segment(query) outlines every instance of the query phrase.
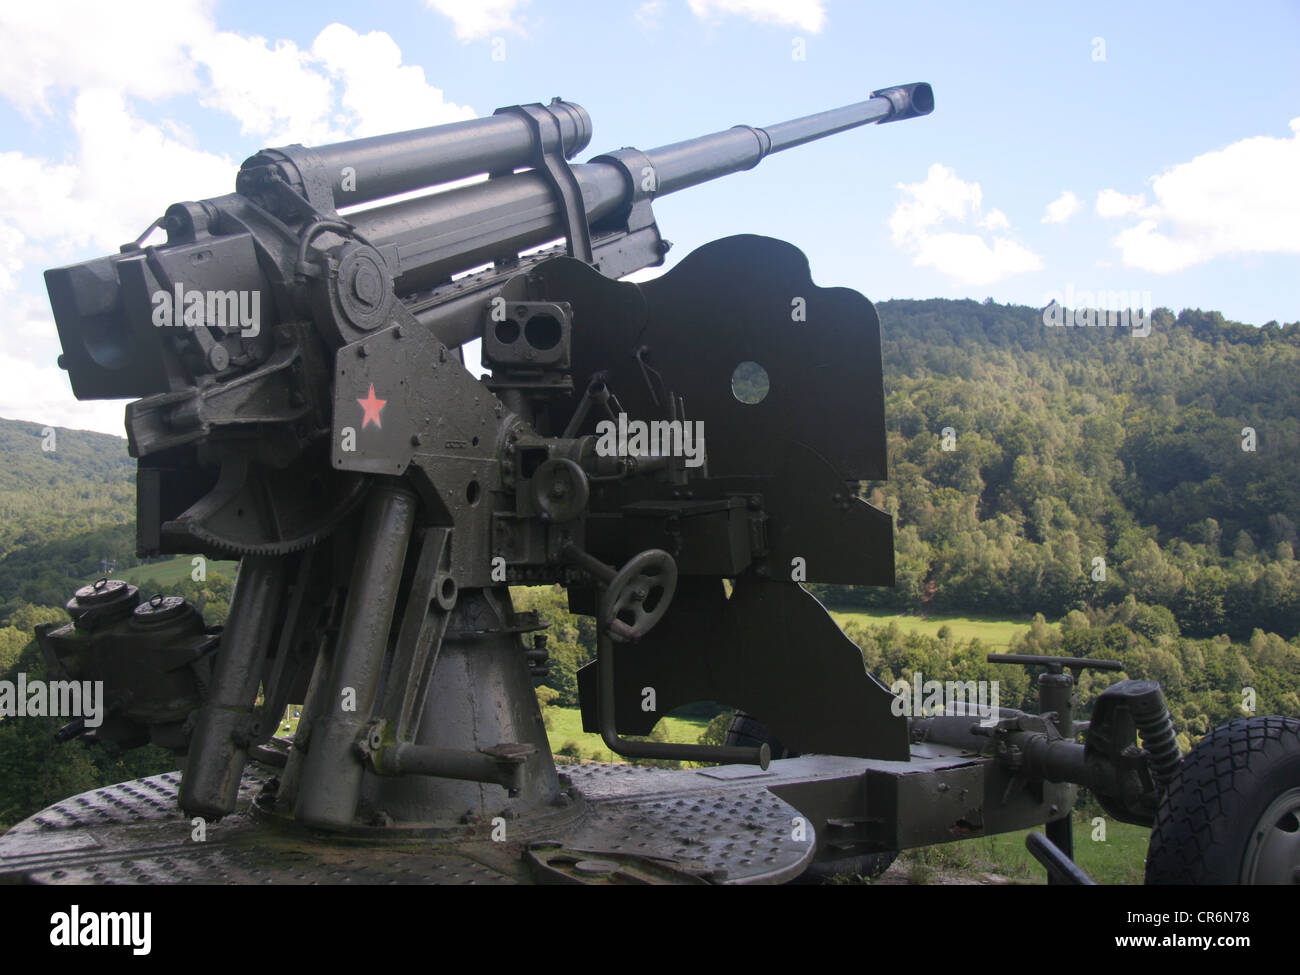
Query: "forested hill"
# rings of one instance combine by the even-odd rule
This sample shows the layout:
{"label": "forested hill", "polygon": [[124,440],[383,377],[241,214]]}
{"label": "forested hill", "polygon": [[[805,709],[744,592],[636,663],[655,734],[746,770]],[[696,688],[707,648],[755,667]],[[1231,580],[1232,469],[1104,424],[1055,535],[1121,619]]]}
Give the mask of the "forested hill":
{"label": "forested hill", "polygon": [[27,421],[0,419],[0,557],[33,543],[49,539],[50,527],[60,535],[98,524],[101,515],[115,522],[123,512],[122,501],[132,501],[135,463],[128,457],[125,438],[92,432],[49,427]]}
{"label": "forested hill", "polygon": [[[1257,327],[1225,321],[1217,312],[1155,310],[1145,338],[1123,327],[1046,327],[1039,308],[936,299],[880,302],[891,480],[866,487],[872,499],[898,516],[896,590],[825,591],[834,600],[906,608],[1061,616],[1073,609],[1099,609],[1133,597],[1140,604],[1167,609],[1183,634],[1248,636],[1256,626],[1292,638],[1300,629],[1300,565],[1294,558],[1300,514],[1300,323]],[[56,607],[107,558],[134,565],[134,467],[122,438],[57,428],[52,445],[39,424],[0,419],[0,623],[25,603]]]}
{"label": "forested hill", "polygon": [[1254,626],[1291,636],[1300,628],[1300,565],[1295,560],[1300,502],[1300,323],[1256,327],[1226,321],[1216,312],[1155,310],[1146,337],[1124,327],[1047,327],[1038,308],[937,300],[880,302],[891,480],[868,486],[871,498],[897,515],[898,588],[892,591],[834,592],[839,599],[899,607],[1061,615],[1073,608],[1111,604],[1132,594],[1138,602],[1168,607],[1185,633],[1248,635]]}
{"label": "forested hill", "polygon": [[80,584],[99,569],[103,559],[117,559],[120,566],[134,564],[134,461],[127,456],[126,439],[93,432],[48,427],[27,421],[0,419],[0,623],[24,603],[60,607],[72,594],[70,583]]}

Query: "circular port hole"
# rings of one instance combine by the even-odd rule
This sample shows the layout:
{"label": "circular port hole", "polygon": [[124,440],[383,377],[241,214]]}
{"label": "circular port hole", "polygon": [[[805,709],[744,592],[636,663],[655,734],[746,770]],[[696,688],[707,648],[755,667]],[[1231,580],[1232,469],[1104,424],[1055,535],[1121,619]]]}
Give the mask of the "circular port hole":
{"label": "circular port hole", "polygon": [[539,314],[530,318],[525,325],[525,337],[529,345],[538,350],[548,350],[555,347],[561,340],[563,331],[561,324],[556,318],[547,314]]}
{"label": "circular port hole", "polygon": [[752,405],[762,402],[766,397],[770,389],[770,382],[766,370],[756,362],[747,361],[739,364],[733,371],[731,378],[731,389],[734,397],[741,403]]}
{"label": "circular port hole", "polygon": [[468,484],[466,490],[466,500],[471,505],[477,504],[481,495],[481,489],[479,483],[472,479]]}
{"label": "circular port hole", "polygon": [[497,323],[495,327],[495,337],[498,342],[505,345],[511,344],[517,340],[520,334],[520,327],[517,321],[508,317],[507,319]]}

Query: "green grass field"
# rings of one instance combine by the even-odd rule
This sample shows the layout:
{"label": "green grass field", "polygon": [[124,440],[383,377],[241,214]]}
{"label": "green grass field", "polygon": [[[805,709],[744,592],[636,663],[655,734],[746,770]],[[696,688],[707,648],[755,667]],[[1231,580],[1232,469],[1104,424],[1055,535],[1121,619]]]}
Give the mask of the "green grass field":
{"label": "green grass field", "polygon": [[[940,882],[945,874],[975,877],[984,874],[994,874],[1014,883],[1046,883],[1046,872],[1025,848],[1025,838],[1031,830],[1019,831],[967,840],[904,852],[896,869],[903,871],[910,882],[920,884]],[[1076,813],[1074,823],[1074,842],[1075,862],[1097,883],[1107,885],[1142,885],[1144,878],[1144,865],[1150,830],[1106,818],[1104,840],[1092,838],[1098,831],[1091,819]]]}
{"label": "green grass field", "polygon": [[[582,732],[581,714],[579,709],[548,706],[542,711],[549,724],[547,730],[552,752],[557,753],[568,743],[576,743],[581,758],[606,762],[627,761],[611,754],[598,734]],[[695,744],[707,725],[708,721],[667,717],[662,719],[668,739],[673,742]]]}
{"label": "green grass field", "polygon": [[[124,579],[134,585],[139,585],[143,582],[151,579],[163,586],[173,585],[178,582],[190,580],[194,568],[191,556],[184,555],[163,561],[139,565],[110,573],[115,578]],[[206,570],[209,575],[221,575],[233,580],[238,563],[234,561],[215,561],[211,560],[207,562]]]}
{"label": "green grass field", "polygon": [[942,627],[947,626],[956,640],[963,641],[977,638],[988,647],[1008,648],[1013,639],[1028,631],[1033,618],[974,617],[951,614],[937,614],[922,616],[895,613],[885,610],[831,610],[832,617],[842,626],[851,621],[860,625],[887,627],[892,621],[904,632],[919,632],[936,637]]}

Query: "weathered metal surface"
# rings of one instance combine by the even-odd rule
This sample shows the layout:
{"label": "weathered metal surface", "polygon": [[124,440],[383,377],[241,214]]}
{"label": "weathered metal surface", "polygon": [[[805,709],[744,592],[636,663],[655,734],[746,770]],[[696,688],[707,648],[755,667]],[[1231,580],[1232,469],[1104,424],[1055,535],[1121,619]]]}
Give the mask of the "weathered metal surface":
{"label": "weathered metal surface", "polygon": [[[908,757],[907,720],[891,711],[893,696],[866,669],[859,650],[841,631],[819,602],[797,584],[750,577],[739,578],[729,599],[719,579],[684,578],[672,610],[658,627],[636,644],[615,649],[615,691],[620,732],[647,735],[661,715],[696,700],[721,700],[754,714],[761,714],[779,739],[797,751],[903,760]],[[595,730],[595,663],[579,671],[585,730]],[[657,711],[648,713],[639,706],[643,687],[655,687]]]}
{"label": "weathered metal surface", "polygon": [[[867,101],[761,129],[743,125],[645,152],[626,148],[572,167],[566,160],[590,142],[590,118],[570,102],[509,107],[486,119],[317,148],[266,149],[243,165],[232,196],[171,206],[159,221],[168,241],[46,273],[73,391],[83,398],[138,396],[127,417],[130,452],[139,459],[139,550],[243,557],[227,628],[200,632],[203,666],[177,676],[173,711],[135,710],[99,733],[125,745],[149,735],[189,755],[175,813],[176,780],[122,786],[71,806],[119,807],[126,819],[83,824],[54,809],[0,841],[9,874],[44,881],[230,880],[236,882],[776,882],[796,877],[810,861],[930,843],[1064,817],[1083,750],[1069,739],[1068,687],[1049,695],[1059,725],[1011,712],[984,736],[962,719],[926,725],[930,741],[909,743],[909,724],[856,649],[802,583],[893,584],[892,519],[858,497],[860,481],[887,476],[879,322],[871,302],[851,289],[818,287],[800,250],[767,237],[732,236],[701,247],[660,279],[636,285],[616,279],[661,262],[667,249],[651,207],[656,197],[754,166],[769,154],[863,125],[924,115],[934,107],[928,84],[877,90]],[[532,683],[546,662],[540,620],[513,611],[509,585],[563,584],[573,611],[595,617],[599,665],[579,677],[585,724],[619,754],[753,765],[675,772],[588,765],[557,775]],[[703,699],[745,708],[803,757],[768,765],[768,743],[710,746],[628,741],[677,707]],[[118,648],[92,611],[47,640],[56,669],[88,673]],[[296,741],[274,757],[264,746],[288,701],[304,702]],[[245,784],[251,759],[274,760],[280,773],[250,806]],[[159,679],[112,674],[110,695],[146,702]],[[486,172],[488,181],[385,204],[390,195]],[[470,375],[456,346],[482,337],[486,380]],[[196,647],[158,638],[160,659],[191,664]],[[520,253],[560,237],[564,253]],[[492,270],[450,280],[488,261]]]}
{"label": "weathered metal surface", "polygon": [[562,824],[535,826],[502,819],[503,839],[492,841],[493,823],[482,821],[448,830],[403,835],[379,832],[343,840],[302,829],[253,807],[252,799],[268,787],[269,773],[253,765],[243,779],[237,813],[205,826],[205,839],[196,842],[193,822],[176,808],[179,775],[174,773],[101,789],[65,800],[20,823],[0,839],[0,879],[49,884],[102,883],[469,884],[531,882],[529,851],[564,849],[588,859],[614,859],[649,882],[771,883],[797,876],[811,859],[815,839],[793,840],[789,834],[797,812],[758,783],[701,778],[685,798],[655,770],[621,766],[571,767],[576,779],[594,792],[581,815]]}

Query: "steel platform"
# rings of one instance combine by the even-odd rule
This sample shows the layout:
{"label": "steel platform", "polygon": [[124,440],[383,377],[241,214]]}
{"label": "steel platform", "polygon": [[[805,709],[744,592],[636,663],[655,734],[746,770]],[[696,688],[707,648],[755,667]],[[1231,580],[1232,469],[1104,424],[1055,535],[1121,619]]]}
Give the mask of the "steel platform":
{"label": "steel platform", "polygon": [[671,771],[622,765],[583,764],[560,767],[567,790],[555,814],[533,822],[522,820],[467,821],[453,829],[415,831],[378,827],[340,835],[306,829],[277,814],[267,799],[275,769],[251,764],[243,777],[236,814],[202,825],[181,813],[176,801],[181,775],[175,772],[101,788],[65,799],[24,820],[0,838],[0,882],[46,884],[477,884],[549,882],[599,884],[690,883],[741,884],[782,882],[798,876],[811,861],[816,843],[813,828],[795,829],[800,813],[766,788],[784,776],[743,766]]}

